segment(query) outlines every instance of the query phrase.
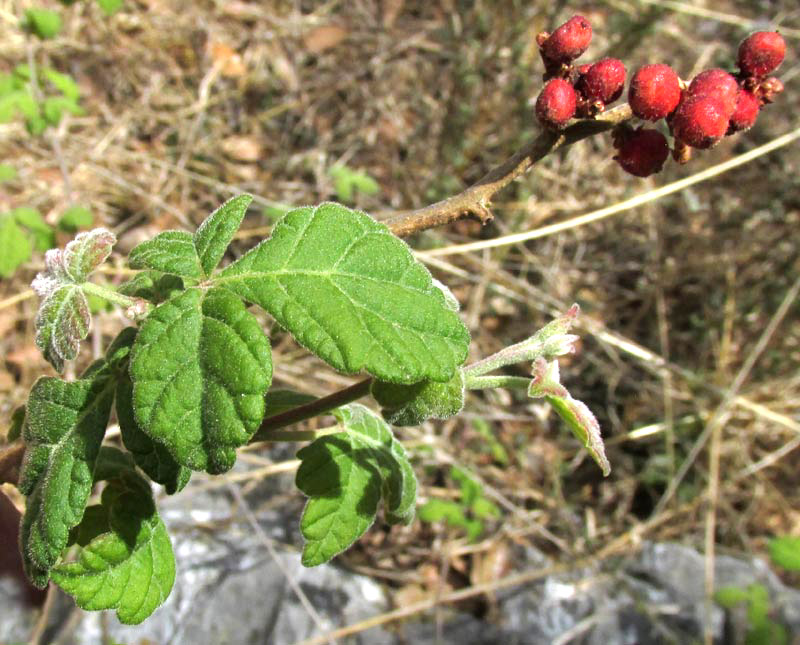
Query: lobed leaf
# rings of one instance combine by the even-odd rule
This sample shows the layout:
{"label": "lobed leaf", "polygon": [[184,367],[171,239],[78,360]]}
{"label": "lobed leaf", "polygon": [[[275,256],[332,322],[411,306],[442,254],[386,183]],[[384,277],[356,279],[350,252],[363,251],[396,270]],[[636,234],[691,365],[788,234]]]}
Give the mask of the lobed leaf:
{"label": "lobed leaf", "polygon": [[158,514],[147,482],[133,472],[123,472],[121,476],[110,480],[103,492],[101,508],[90,516],[94,523],[90,533],[97,534],[78,551],[76,561],[61,564],[52,569],[52,579],[65,591],[74,596],[78,606],[87,610],[116,609],[118,619],[125,624],[138,624],[148,617],[168,597],[175,580],[175,563],[170,540],[164,525]]}
{"label": "lobed leaf", "polygon": [[249,205],[252,201],[252,195],[242,194],[227,201],[211,214],[200,226],[194,234],[193,240],[203,273],[209,277],[222,258],[230,242],[240,226]]}
{"label": "lobed leaf", "polygon": [[467,356],[469,334],[456,313],[450,309],[441,290],[434,285],[427,269],[415,260],[406,244],[366,214],[334,203],[325,203],[319,206],[294,209],[276,225],[272,236],[221,272],[215,282],[265,309],[303,345],[340,371],[351,374],[364,369],[382,380],[398,383],[414,383],[425,379],[448,381]]}
{"label": "lobed leaf", "polygon": [[191,469],[219,473],[229,470],[235,460],[235,449],[248,441],[260,424],[265,408],[264,397],[271,383],[272,369],[269,343],[256,319],[236,296],[222,289],[203,290],[192,287],[156,307],[143,323],[131,353],[130,372],[133,384],[133,406],[137,425],[153,440],[165,446],[178,463]]}
{"label": "lobed leaf", "polygon": [[464,404],[465,384],[462,371],[458,370],[450,380],[445,382],[425,381],[409,385],[389,383],[382,381],[374,381],[371,387],[371,394],[382,407],[381,414],[388,423],[399,426],[409,426],[418,425],[431,418],[444,419],[454,416],[462,410]]}
{"label": "lobed leaf", "polygon": [[91,320],[88,302],[80,286],[69,284],[65,284],[54,289],[42,302],[35,318],[35,341],[45,358],[59,373],[63,371],[64,361],[74,359],[77,355],[80,343],[88,334],[90,328]]}
{"label": "lobed leaf", "polygon": [[34,384],[29,397],[23,434],[26,448],[20,479],[20,490],[28,497],[20,534],[26,568],[35,585],[42,586],[47,582],[47,573],[67,546],[70,529],[80,522],[92,488],[94,466],[109,417],[113,398],[113,381],[108,370],[101,366],[93,366],[84,378],[71,382],[44,376]]}
{"label": "lobed leaf", "polygon": [[354,541],[363,535],[375,519],[379,502],[383,497],[386,519],[391,523],[408,523],[413,520],[417,487],[416,478],[403,449],[383,420],[363,406],[352,404],[332,412],[344,426],[345,432],[320,437],[297,453],[302,462],[296,477],[297,488],[310,497],[301,520],[301,531],[306,541],[301,562],[306,566],[314,566],[326,562],[349,547]]}

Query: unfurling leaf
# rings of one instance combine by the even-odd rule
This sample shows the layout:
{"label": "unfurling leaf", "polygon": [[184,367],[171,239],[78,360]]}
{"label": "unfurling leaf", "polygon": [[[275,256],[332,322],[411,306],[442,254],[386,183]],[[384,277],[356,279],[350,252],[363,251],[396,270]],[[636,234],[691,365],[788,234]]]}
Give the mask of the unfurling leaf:
{"label": "unfurling leaf", "polygon": [[601,468],[604,476],[610,474],[610,465],[606,457],[599,424],[589,408],[582,402],[573,398],[565,387],[560,384],[559,368],[557,359],[549,363],[542,358],[538,358],[533,365],[533,376],[528,393],[533,398],[544,398],[555,410],[566,423],[575,436],[583,443],[589,453]]}
{"label": "unfurling leaf", "polygon": [[21,541],[26,569],[35,585],[45,586],[49,571],[67,545],[70,530],[79,523],[91,492],[95,462],[110,414],[114,384],[109,371],[102,363],[89,368],[84,378],[73,382],[65,382],[57,378],[42,377],[33,385],[28,402],[23,437],[27,446],[20,478],[20,489],[27,497],[26,511],[22,521]]}
{"label": "unfurling leaf", "polygon": [[410,523],[414,516],[417,486],[415,475],[402,446],[394,437],[384,421],[364,406],[353,404],[333,411],[345,432],[323,436],[299,451],[298,456],[302,461],[296,477],[296,484],[309,498],[301,520],[301,531],[306,541],[301,562],[307,567],[324,563],[345,550],[368,529],[375,519],[379,501],[383,498],[386,520],[391,523]]}
{"label": "unfurling leaf", "polygon": [[192,287],[156,307],[143,323],[132,350],[130,372],[133,383],[133,403],[137,425],[152,439],[166,447],[178,463],[188,468],[216,473],[226,472],[235,462],[235,449],[248,441],[260,424],[265,408],[264,398],[271,381],[272,369],[269,343],[255,317],[247,311],[239,298],[224,289],[203,290]]}
{"label": "unfurling leaf", "polygon": [[435,286],[427,269],[415,260],[406,244],[366,214],[334,203],[326,203],[315,207],[298,208],[290,212],[276,225],[272,236],[221,272],[215,282],[265,309],[303,345],[342,372],[354,373],[363,369],[383,380],[398,383],[413,383],[423,380],[448,381],[466,358],[470,335],[456,313],[450,309],[441,290]]}
{"label": "unfurling leaf", "polygon": [[104,229],[96,229],[89,232],[81,233],[63,249],[50,249],[45,256],[45,271],[38,274],[32,283],[32,287],[42,300],[35,320],[36,344],[56,370],[62,372],[64,361],[75,358],[81,340],[88,335],[91,321],[88,303],[81,286],[96,267],[108,257],[116,240],[114,234]]}
{"label": "unfurling leaf", "polygon": [[116,609],[119,620],[125,624],[138,624],[148,617],[168,596],[175,580],[175,563],[170,540],[165,527],[157,513],[148,483],[132,470],[121,470],[104,488],[100,507],[87,508],[87,519],[93,525],[78,533],[83,535],[78,544],[84,543],[78,552],[75,561],[60,564],[52,569],[52,580],[65,591],[74,596],[78,606],[87,610]]}
{"label": "unfurling leaf", "polygon": [[448,382],[424,381],[409,385],[375,381],[371,388],[371,394],[382,407],[381,413],[386,421],[392,425],[403,426],[419,425],[429,418],[446,419],[459,413],[463,407],[465,387],[463,373],[459,369]]}

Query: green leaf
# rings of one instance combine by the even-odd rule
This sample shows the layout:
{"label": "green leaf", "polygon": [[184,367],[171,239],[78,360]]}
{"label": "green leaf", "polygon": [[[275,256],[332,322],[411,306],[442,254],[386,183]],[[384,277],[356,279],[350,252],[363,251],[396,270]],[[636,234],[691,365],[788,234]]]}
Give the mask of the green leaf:
{"label": "green leaf", "polygon": [[42,39],[48,39],[53,38],[60,32],[62,24],[60,14],[53,10],[33,8],[25,10],[25,26],[33,33]]}
{"label": "green leaf", "polygon": [[11,422],[5,438],[6,443],[11,443],[17,440],[21,435],[25,420],[25,405],[20,405],[13,411],[11,418]]}
{"label": "green leaf", "polygon": [[77,102],[80,98],[80,90],[78,85],[73,78],[69,75],[61,73],[49,67],[45,67],[41,71],[43,78],[50,82],[63,96],[73,102]]}
{"label": "green leaf", "polygon": [[17,172],[15,168],[9,164],[5,163],[0,163],[0,182],[4,182],[14,180],[17,176]]}
{"label": "green leaf", "polygon": [[383,497],[386,519],[391,523],[410,523],[413,519],[416,500],[416,478],[403,449],[383,420],[362,405],[353,404],[333,411],[346,432],[323,436],[297,453],[302,462],[296,477],[297,486],[309,499],[301,520],[301,531],[306,541],[301,562],[306,566],[315,566],[324,563],[345,550],[368,529],[375,519],[379,502]]}
{"label": "green leaf", "polygon": [[113,396],[113,381],[107,369],[95,370],[91,377],[69,382],[50,377],[42,377],[34,384],[29,397],[23,434],[26,450],[20,477],[20,490],[28,497],[20,533],[24,561],[34,583],[40,586],[46,583],[48,571],[56,562],[67,544],[70,530],[80,522],[92,488],[94,466],[109,417]]}
{"label": "green leaf", "polygon": [[344,165],[339,164],[331,167],[328,171],[330,176],[334,179],[334,187],[339,200],[345,202],[352,202],[355,192],[357,191],[367,195],[373,195],[378,193],[380,188],[378,184],[371,176],[364,172],[352,169]]}
{"label": "green leaf", "polygon": [[433,523],[443,521],[454,527],[467,527],[467,520],[461,505],[451,500],[431,499],[419,508],[418,515],[420,520],[427,523]]}
{"label": "green leaf", "polygon": [[97,0],[97,2],[103,12],[108,16],[112,15],[122,8],[123,4],[123,0]]}
{"label": "green leaf", "polygon": [[208,217],[200,226],[194,234],[194,244],[203,271],[206,276],[210,276],[222,258],[230,242],[240,226],[249,205],[253,199],[251,195],[243,194],[228,200]]}
{"label": "green leaf", "polygon": [[371,394],[382,407],[381,413],[388,423],[399,426],[409,426],[418,425],[431,418],[446,419],[459,413],[463,408],[465,387],[463,373],[458,369],[451,380],[446,382],[424,381],[410,385],[389,383],[382,381],[374,381],[371,387]]}
{"label": "green leaf", "polygon": [[233,294],[221,289],[203,290],[191,288],[156,307],[143,324],[132,351],[130,371],[133,382],[133,402],[137,424],[150,438],[166,446],[178,463],[192,469],[218,473],[227,471],[235,462],[235,449],[248,441],[260,424],[264,413],[264,398],[271,381],[272,369],[269,343],[256,319]]}
{"label": "green leaf", "polygon": [[[65,591],[74,596],[78,606],[87,610],[116,609],[118,619],[125,624],[138,624],[148,617],[168,597],[175,580],[175,563],[170,540],[165,527],[157,512],[147,482],[137,475],[124,472],[120,477],[111,480],[102,493],[102,508],[107,511],[108,523],[107,530],[99,534],[78,551],[76,561],[60,564],[52,570],[52,579]],[[102,522],[102,513],[96,516]]]}
{"label": "green leaf", "polygon": [[31,243],[23,231],[17,224],[14,217],[10,214],[0,214],[0,277],[7,278],[11,276],[19,265],[30,259],[32,251]]}
{"label": "green leaf", "polygon": [[63,213],[58,222],[58,228],[69,233],[74,233],[81,229],[90,228],[93,224],[93,219],[91,211],[85,207],[76,205],[69,208]]}
{"label": "green leaf", "polygon": [[800,571],[800,537],[782,536],[770,540],[768,545],[771,560],[776,565],[788,571]]}
{"label": "green leaf", "polygon": [[156,235],[153,239],[145,241],[133,248],[129,256],[129,266],[134,269],[150,269],[166,273],[197,279],[202,277],[203,273],[191,234],[181,231],[166,231]]}
{"label": "green leaf", "polygon": [[715,593],[714,598],[716,603],[725,608],[730,609],[734,608],[741,603],[748,602],[750,598],[750,592],[742,588],[733,586],[729,586],[718,589]]}
{"label": "green leaf", "polygon": [[285,389],[274,389],[269,391],[266,400],[266,406],[264,419],[268,418],[314,401],[317,397],[307,394]]}
{"label": "green leaf", "polygon": [[380,379],[391,382],[412,383],[427,379],[439,381],[449,380],[467,356],[469,334],[457,314],[447,307],[443,293],[433,283],[428,270],[415,260],[407,245],[366,214],[337,204],[326,203],[319,206],[292,210],[277,224],[271,237],[221,272],[216,282],[266,310],[303,345],[342,372],[354,373],[364,369]]}
{"label": "green leaf", "polygon": [[572,432],[581,442],[606,476],[610,473],[610,465],[606,456],[599,424],[589,408],[582,402],[573,398],[565,387],[560,384],[558,360],[554,360],[549,363],[543,358],[539,358],[534,363],[534,374],[527,394],[533,398],[544,398],[565,422]]}
{"label": "green leaf", "polygon": [[17,222],[22,226],[31,231],[35,248],[40,251],[48,250],[54,246],[55,240],[55,235],[53,230],[46,222],[38,210],[31,207],[24,206],[14,209],[11,213]]}
{"label": "green leaf", "polygon": [[183,281],[179,276],[148,270],[137,274],[127,282],[120,285],[117,290],[121,294],[144,299],[156,304],[166,301],[185,289]]}

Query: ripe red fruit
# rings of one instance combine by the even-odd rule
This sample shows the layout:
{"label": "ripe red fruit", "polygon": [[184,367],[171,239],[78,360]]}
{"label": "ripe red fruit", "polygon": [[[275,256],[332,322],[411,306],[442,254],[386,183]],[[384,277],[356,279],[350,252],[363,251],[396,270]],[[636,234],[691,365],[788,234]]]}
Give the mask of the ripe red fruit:
{"label": "ripe red fruit", "polygon": [[535,112],[538,119],[544,126],[553,129],[561,129],[575,114],[577,102],[577,95],[572,85],[563,79],[555,78],[547,83],[537,98]]}
{"label": "ripe red fruit", "polygon": [[618,153],[614,158],[625,171],[638,177],[647,177],[660,171],[669,154],[669,148],[666,137],[660,132],[654,129],[640,127],[635,131],[627,133],[617,140]]}
{"label": "ripe red fruit", "polygon": [[676,107],[680,101],[681,95],[680,79],[671,67],[665,64],[652,64],[639,68],[633,77],[629,89],[629,103],[634,114],[645,120],[656,121],[669,115]]}
{"label": "ripe red fruit", "polygon": [[746,130],[753,126],[758,116],[760,106],[758,98],[752,93],[744,89],[740,89],[735,110],[730,118],[729,127],[727,134],[731,134],[735,132]]}
{"label": "ripe red fruit", "polygon": [[590,44],[592,33],[592,29],[588,20],[580,15],[576,15],[556,29],[544,42],[541,47],[544,57],[555,63],[569,63],[583,54]]}
{"label": "ripe red fruit", "polygon": [[739,46],[738,55],[738,65],[744,75],[760,77],[768,74],[777,68],[784,60],[786,49],[786,45],[782,36],[777,32],[756,32],[747,37]]}
{"label": "ripe red fruit", "polygon": [[671,125],[673,133],[676,138],[694,148],[704,149],[712,147],[725,135],[728,129],[729,119],[722,102],[715,97],[707,95],[690,95],[680,103],[672,118]]}
{"label": "ripe red fruit", "polygon": [[626,77],[626,68],[620,60],[609,58],[597,62],[590,66],[581,77],[579,87],[586,99],[591,100],[598,100],[606,104],[613,102],[620,96],[623,90]]}
{"label": "ripe red fruit", "polygon": [[701,72],[693,79],[688,89],[688,93],[693,96],[706,94],[714,97],[721,101],[729,117],[735,111],[740,89],[737,80],[730,74],[721,69],[712,69]]}

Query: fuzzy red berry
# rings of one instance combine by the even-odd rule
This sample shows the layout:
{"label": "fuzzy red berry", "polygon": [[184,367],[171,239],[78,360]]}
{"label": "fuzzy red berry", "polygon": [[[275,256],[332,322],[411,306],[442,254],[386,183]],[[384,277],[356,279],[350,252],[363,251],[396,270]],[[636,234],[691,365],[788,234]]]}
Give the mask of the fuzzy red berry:
{"label": "fuzzy red berry", "polygon": [[693,79],[688,89],[688,93],[693,96],[706,94],[713,96],[722,102],[728,116],[732,115],[735,110],[739,94],[739,86],[737,81],[732,75],[721,69],[712,69],[701,72]]}
{"label": "fuzzy red berry", "polygon": [[647,177],[660,171],[669,154],[669,147],[666,137],[660,132],[654,129],[639,127],[637,130],[623,134],[617,141],[618,153],[614,158],[625,171],[638,177]]}
{"label": "fuzzy red berry", "polygon": [[591,100],[598,100],[605,104],[609,104],[619,98],[623,90],[626,77],[626,68],[620,60],[609,58],[597,62],[590,66],[581,76],[579,87],[586,99]]}
{"label": "fuzzy red berry", "polygon": [[730,118],[729,127],[727,134],[746,130],[753,126],[757,118],[759,112],[760,106],[758,98],[752,93],[744,89],[740,89],[735,110]]}
{"label": "fuzzy red berry", "polygon": [[592,29],[588,20],[580,15],[576,15],[556,29],[544,42],[541,47],[544,57],[555,63],[569,63],[583,54],[590,44],[592,33]]}
{"label": "fuzzy red berry", "polygon": [[577,102],[577,95],[572,85],[564,79],[554,78],[547,83],[537,98],[535,112],[538,119],[544,126],[553,129],[561,129],[575,114]]}
{"label": "fuzzy red berry", "polygon": [[671,67],[665,64],[652,64],[639,68],[632,78],[629,90],[629,103],[634,114],[645,120],[656,121],[669,115],[677,106],[681,98],[681,90],[680,79]]}
{"label": "fuzzy red berry", "polygon": [[786,45],[782,36],[777,32],[756,32],[747,37],[740,45],[738,51],[738,65],[744,75],[759,77],[765,76],[777,68],[784,60],[786,49]]}
{"label": "fuzzy red berry", "polygon": [[687,96],[680,104],[672,117],[671,126],[675,138],[694,148],[704,149],[712,147],[725,135],[728,129],[729,119],[722,102],[713,96],[705,95]]}

